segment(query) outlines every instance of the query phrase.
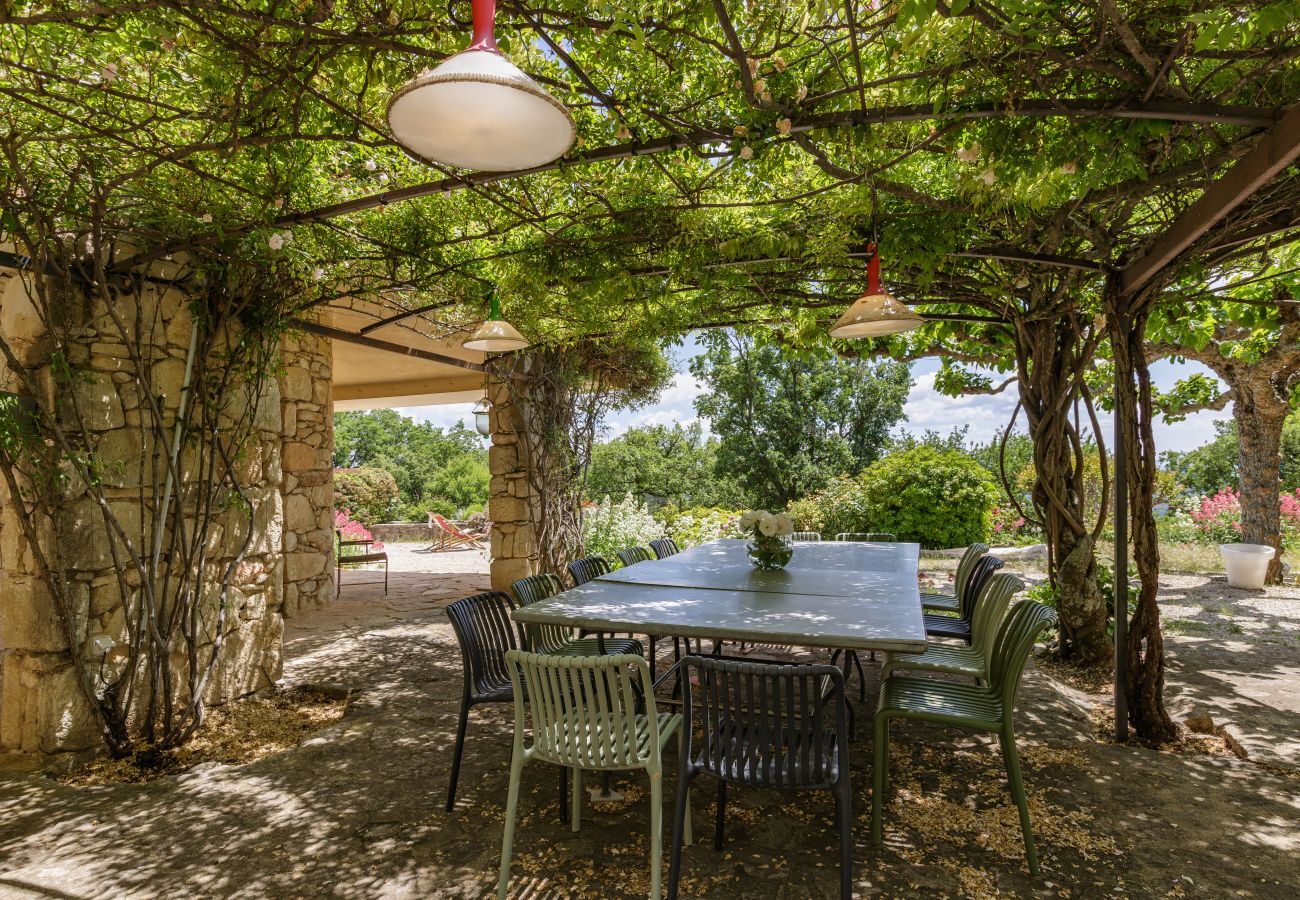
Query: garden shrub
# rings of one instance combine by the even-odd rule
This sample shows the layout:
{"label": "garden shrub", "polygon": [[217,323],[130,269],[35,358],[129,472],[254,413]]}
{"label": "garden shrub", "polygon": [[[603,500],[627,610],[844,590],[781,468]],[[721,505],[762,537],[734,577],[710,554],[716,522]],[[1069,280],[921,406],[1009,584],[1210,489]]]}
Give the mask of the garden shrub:
{"label": "garden shrub", "polygon": [[[1198,497],[1174,507],[1158,524],[1158,532],[1162,541],[1169,543],[1192,543],[1212,545],[1241,542],[1242,516],[1239,492],[1226,486],[1211,496]],[[1282,545],[1289,548],[1300,546],[1300,490],[1279,495],[1279,507]]]}
{"label": "garden shrub", "polygon": [[741,537],[738,523],[741,512],[717,507],[696,507],[680,510],[666,506],[658,515],[668,534],[681,549],[726,537]]}
{"label": "garden shrub", "polygon": [[345,509],[362,522],[370,524],[388,521],[393,512],[400,494],[398,486],[392,474],[383,469],[375,467],[361,467],[348,469],[336,469],[334,474],[335,502],[336,509]]}
{"label": "garden shrub", "polygon": [[351,511],[345,509],[336,509],[334,516],[334,525],[336,532],[336,542],[340,539],[346,541],[372,541],[372,550],[377,551],[382,550],[384,546],[382,542],[374,540],[373,535],[366,527],[352,517]]}
{"label": "garden shrub", "polygon": [[858,479],[862,490],[850,492],[853,507],[860,505],[864,517],[851,528],[844,528],[836,521],[835,530],[892,532],[902,541],[915,541],[928,548],[961,547],[987,538],[991,530],[991,512],[1000,494],[987,471],[969,456],[959,451],[939,449],[923,445],[879,460],[866,469]]}
{"label": "garden shrub", "polygon": [[650,541],[665,536],[664,526],[640,503],[629,494],[623,500],[613,501],[607,497],[600,502],[584,507],[582,521],[584,546],[586,555],[602,555],[615,564],[617,551],[632,546],[647,546]]}

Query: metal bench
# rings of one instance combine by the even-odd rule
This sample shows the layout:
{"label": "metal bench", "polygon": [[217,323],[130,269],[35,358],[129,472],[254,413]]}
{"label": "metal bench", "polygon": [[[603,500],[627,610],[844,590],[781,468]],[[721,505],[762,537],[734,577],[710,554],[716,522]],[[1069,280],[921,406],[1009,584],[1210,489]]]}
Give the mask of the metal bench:
{"label": "metal bench", "polygon": [[[345,565],[360,564],[382,562],[384,567],[384,593],[386,597],[388,590],[388,571],[389,567],[388,556],[386,552],[371,550],[374,540],[344,540],[340,531],[336,530],[339,550],[336,563],[336,600],[341,596],[342,578],[342,572]],[[348,548],[362,547],[362,552],[349,552]]]}

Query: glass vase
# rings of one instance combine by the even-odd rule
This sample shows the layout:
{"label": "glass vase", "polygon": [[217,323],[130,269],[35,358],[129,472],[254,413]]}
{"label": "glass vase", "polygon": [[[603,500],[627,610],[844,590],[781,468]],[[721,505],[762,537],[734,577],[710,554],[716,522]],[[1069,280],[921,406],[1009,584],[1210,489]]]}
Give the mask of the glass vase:
{"label": "glass vase", "polygon": [[781,537],[773,536],[756,535],[749,538],[747,542],[748,557],[752,565],[760,570],[771,571],[783,569],[792,557],[794,548],[792,538],[788,536]]}

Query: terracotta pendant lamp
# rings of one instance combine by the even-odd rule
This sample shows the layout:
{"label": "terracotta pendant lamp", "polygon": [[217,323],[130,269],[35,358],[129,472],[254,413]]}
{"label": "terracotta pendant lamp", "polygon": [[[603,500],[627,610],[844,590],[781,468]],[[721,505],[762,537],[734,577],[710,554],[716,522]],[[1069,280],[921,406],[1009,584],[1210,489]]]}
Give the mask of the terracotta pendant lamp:
{"label": "terracotta pendant lamp", "polygon": [[877,249],[874,243],[867,248],[871,255],[868,264],[868,285],[865,291],[836,322],[829,333],[832,338],[856,338],[885,336],[912,330],[924,324],[925,320],[906,305],[896,299],[882,288],[880,281],[880,263]]}
{"label": "terracotta pendant lamp", "polygon": [[481,324],[462,346],[466,349],[488,353],[493,352],[508,352],[520,350],[529,346],[529,341],[512,325],[501,317],[499,301],[495,289],[490,296],[488,319]]}
{"label": "terracotta pendant lamp", "polygon": [[549,163],[566,153],[577,135],[574,120],[566,108],[500,53],[494,37],[496,0],[472,0],[473,34],[471,46],[402,86],[388,103],[388,121],[395,140],[422,161],[486,171],[518,171]]}

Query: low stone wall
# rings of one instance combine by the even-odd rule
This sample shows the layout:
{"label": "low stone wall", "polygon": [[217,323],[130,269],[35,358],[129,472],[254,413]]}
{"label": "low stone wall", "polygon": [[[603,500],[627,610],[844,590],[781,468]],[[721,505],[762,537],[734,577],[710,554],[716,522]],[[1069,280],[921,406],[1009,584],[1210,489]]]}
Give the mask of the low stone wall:
{"label": "low stone wall", "polygon": [[432,531],[427,523],[398,522],[377,524],[367,528],[377,541],[396,543],[401,542],[417,542],[428,543],[431,539]]}

